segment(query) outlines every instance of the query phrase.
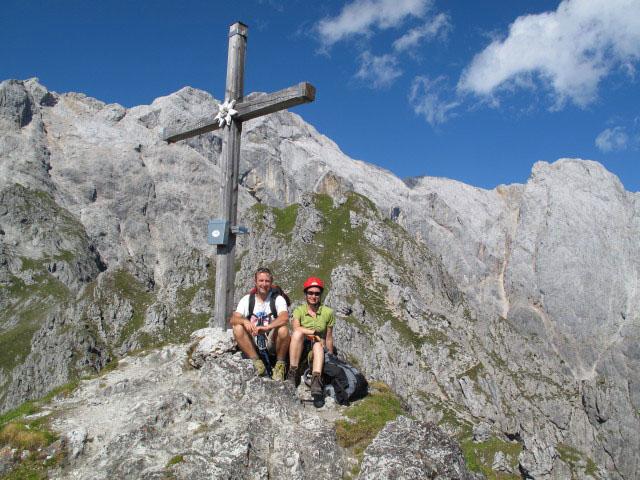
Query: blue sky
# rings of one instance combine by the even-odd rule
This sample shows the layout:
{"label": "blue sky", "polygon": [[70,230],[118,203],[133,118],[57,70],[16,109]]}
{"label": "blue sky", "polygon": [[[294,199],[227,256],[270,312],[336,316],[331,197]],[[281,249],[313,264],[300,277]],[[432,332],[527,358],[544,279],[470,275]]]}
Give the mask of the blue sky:
{"label": "blue sky", "polygon": [[39,77],[42,84],[56,92],[78,91],[108,103],[116,102],[128,107],[148,103],[188,85],[205,90],[220,100],[224,94],[229,24],[241,21],[249,26],[245,94],[255,91],[272,92],[306,80],[317,88],[316,102],[292,109],[334,141],[347,155],[387,168],[402,178],[423,175],[446,177],[484,188],[493,188],[500,184],[525,183],[535,161],[572,157],[596,160],[618,176],[629,191],[640,192],[640,0],[511,0],[507,1],[359,0],[346,2],[299,0],[172,1],[4,0],[0,22],[0,79]]}

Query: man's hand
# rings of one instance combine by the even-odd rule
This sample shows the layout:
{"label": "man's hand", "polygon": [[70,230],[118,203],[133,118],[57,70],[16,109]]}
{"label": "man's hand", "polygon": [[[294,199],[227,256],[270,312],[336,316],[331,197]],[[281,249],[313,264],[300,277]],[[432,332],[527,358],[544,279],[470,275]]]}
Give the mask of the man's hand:
{"label": "man's hand", "polygon": [[255,336],[259,334],[256,332],[257,328],[250,320],[246,319],[243,320],[243,325],[248,334]]}
{"label": "man's hand", "polygon": [[252,334],[255,336],[257,336],[264,333],[265,335],[269,330],[270,329],[266,326],[257,326],[259,327],[254,327],[254,332],[256,332]]}

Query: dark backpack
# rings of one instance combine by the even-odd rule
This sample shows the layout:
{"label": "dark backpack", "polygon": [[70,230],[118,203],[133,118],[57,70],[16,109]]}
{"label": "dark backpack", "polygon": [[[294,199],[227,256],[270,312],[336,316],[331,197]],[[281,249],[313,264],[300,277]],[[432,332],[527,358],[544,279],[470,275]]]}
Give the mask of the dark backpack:
{"label": "dark backpack", "polygon": [[[285,300],[288,308],[291,304],[289,297],[285,294],[281,287],[274,285],[271,287],[270,298],[270,309],[271,313],[270,316],[275,317],[277,316],[276,308],[275,304],[277,296],[282,296]],[[249,298],[248,313],[247,318],[251,320],[255,306],[255,296],[258,289],[254,288],[249,292],[250,297]]]}
{"label": "dark backpack", "polygon": [[339,359],[334,355],[325,354],[323,373],[322,372],[325,394],[331,395],[341,405],[348,405],[350,401],[356,400],[367,395],[368,389],[368,383],[361,371],[350,363]]}

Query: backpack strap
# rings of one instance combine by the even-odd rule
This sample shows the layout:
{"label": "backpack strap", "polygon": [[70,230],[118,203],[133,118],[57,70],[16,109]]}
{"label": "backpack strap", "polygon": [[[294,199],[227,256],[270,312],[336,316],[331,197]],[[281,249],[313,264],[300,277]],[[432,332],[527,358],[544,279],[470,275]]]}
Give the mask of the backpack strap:
{"label": "backpack strap", "polygon": [[267,300],[269,300],[270,308],[270,312],[269,316],[274,318],[278,315],[276,315],[275,303],[275,299],[277,295],[274,295],[274,291],[272,287],[268,295]]}
{"label": "backpack strap", "polygon": [[249,300],[248,311],[247,319],[251,320],[255,306],[255,293],[251,293],[249,296]]}
{"label": "backpack strap", "polygon": [[273,296],[272,294],[270,301],[270,307],[271,315],[273,318],[277,318],[276,305],[276,296]]}

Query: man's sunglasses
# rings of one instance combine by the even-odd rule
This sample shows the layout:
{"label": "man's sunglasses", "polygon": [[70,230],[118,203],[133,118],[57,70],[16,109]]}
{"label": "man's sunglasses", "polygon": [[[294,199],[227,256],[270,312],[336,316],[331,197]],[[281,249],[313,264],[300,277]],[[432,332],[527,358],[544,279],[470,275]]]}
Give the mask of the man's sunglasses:
{"label": "man's sunglasses", "polygon": [[307,291],[306,294],[312,296],[321,296],[322,292],[320,291]]}

